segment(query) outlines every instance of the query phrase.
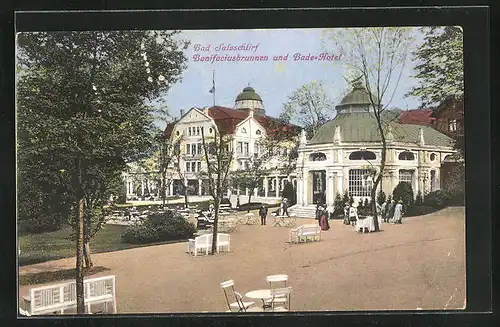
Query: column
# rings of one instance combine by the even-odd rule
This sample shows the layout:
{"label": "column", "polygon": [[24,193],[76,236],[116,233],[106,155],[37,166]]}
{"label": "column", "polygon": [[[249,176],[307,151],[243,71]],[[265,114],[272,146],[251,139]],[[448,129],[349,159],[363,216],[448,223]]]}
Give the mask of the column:
{"label": "column", "polygon": [[130,192],[131,190],[130,194],[135,194],[134,185],[133,179],[131,179],[130,182]]}
{"label": "column", "polygon": [[329,205],[333,205],[334,203],[334,176],[332,171],[328,170],[326,170],[326,190],[325,194],[326,198],[326,204]]}
{"label": "column", "polygon": [[303,187],[303,181],[302,174],[301,172],[297,172],[297,176],[296,181],[297,181],[296,194],[297,203],[301,205],[303,205],[302,191]]}
{"label": "column", "polygon": [[200,179],[198,179],[198,195],[202,195],[202,180]]}
{"label": "column", "polygon": [[173,194],[173,184],[174,180],[171,180],[169,186],[169,195],[172,196]]}
{"label": "column", "polygon": [[440,190],[441,188],[440,174],[441,170],[440,167],[436,167],[435,172],[435,188],[436,190]]}
{"label": "column", "polygon": [[253,196],[256,197],[258,196],[258,188],[254,188],[253,191]]}
{"label": "column", "polygon": [[302,200],[302,203],[305,207],[308,203],[308,182],[308,177],[309,173],[308,170],[304,169],[303,171],[302,184],[303,187],[301,196]]}
{"label": "column", "polygon": [[247,188],[245,188],[245,196],[248,196],[249,194],[249,189]]}
{"label": "column", "polygon": [[145,185],[144,184],[144,179],[141,179],[141,196],[144,196]]}
{"label": "column", "polygon": [[268,180],[267,176],[265,177],[264,178],[264,182],[263,180],[264,186],[263,184],[264,188],[264,195],[267,199],[268,195]]}
{"label": "column", "polygon": [[337,193],[341,194],[341,196],[342,196],[344,192],[343,181],[343,174],[338,172],[336,173],[337,183]]}

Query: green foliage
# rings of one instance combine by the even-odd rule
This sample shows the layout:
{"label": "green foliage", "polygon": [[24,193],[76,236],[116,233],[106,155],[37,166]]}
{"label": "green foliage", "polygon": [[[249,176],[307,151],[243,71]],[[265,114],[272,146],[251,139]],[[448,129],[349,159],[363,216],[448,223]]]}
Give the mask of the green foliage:
{"label": "green foliage", "polygon": [[439,103],[450,96],[457,98],[463,97],[464,87],[464,83],[463,76],[464,72],[463,51],[463,31],[461,27],[455,26],[434,26],[432,27],[424,27],[420,30],[425,34],[423,44],[413,54],[414,58],[414,62],[420,62],[414,69],[416,73],[414,77],[417,81],[417,85],[408,94],[408,96],[415,96],[421,99],[423,107]]}
{"label": "green foliage", "polygon": [[196,231],[196,227],[180,215],[175,214],[171,210],[161,214],[153,214],[147,217],[142,223],[138,223],[128,227],[122,235],[122,240],[126,243],[137,244],[152,243],[164,241],[187,239],[194,236],[193,235]]}
{"label": "green foliage", "polygon": [[348,201],[350,206],[352,206],[354,202],[354,199],[352,195],[349,196],[349,201]]}
{"label": "green foliage", "polygon": [[345,203],[349,203],[348,202],[350,203],[350,198],[347,190],[345,190],[343,194],[342,201],[343,201],[343,205],[344,207]]}
{"label": "green foliage", "polygon": [[430,206],[418,205],[415,204],[409,208],[404,212],[404,216],[407,217],[426,215],[437,211],[437,209],[433,207]]}
{"label": "green foliage", "polygon": [[[344,211],[344,206],[347,201],[344,201],[340,194],[338,192],[334,200],[334,214],[337,215],[343,215]],[[347,199],[348,201],[348,198]]]}
{"label": "green foliage", "polygon": [[424,198],[423,204],[426,206],[432,207],[436,209],[441,209],[446,207],[449,203],[451,199],[449,193],[443,190],[437,190],[427,194]]}
{"label": "green foliage", "polygon": [[367,208],[368,206],[369,208],[370,202],[368,198],[367,198],[366,197],[363,203],[363,207]]}
{"label": "green foliage", "polygon": [[415,206],[422,206],[423,202],[423,199],[421,191],[419,190],[417,193],[415,201]]}
{"label": "green foliage", "polygon": [[283,191],[283,197],[288,199],[289,203],[289,206],[295,205],[297,201],[296,196],[296,189],[294,188],[292,183],[285,183],[285,185]]}
{"label": "green foliage", "polygon": [[465,164],[459,164],[454,167],[448,172],[447,176],[443,176],[446,180],[443,189],[447,194],[450,197],[449,202],[450,205],[464,205],[465,201]]}
{"label": "green foliage", "polygon": [[414,204],[414,194],[412,188],[410,184],[406,182],[399,182],[398,184],[393,191],[393,196],[394,200],[397,204],[401,199],[403,205],[403,209],[406,210]]}
{"label": "green foliage", "polygon": [[328,95],[324,87],[322,82],[316,82],[314,81],[302,86],[289,96],[286,103],[284,103],[282,112],[279,118],[287,122],[292,121],[297,123],[300,125],[306,130],[308,139],[312,137],[320,126],[327,122],[334,114],[333,110],[334,108],[333,101]]}
{"label": "green foliage", "polygon": [[376,200],[378,204],[382,205],[386,200],[386,194],[380,189],[377,195],[377,199]]}
{"label": "green foliage", "polygon": [[[85,196],[87,230],[92,235],[102,224],[102,206],[108,199],[116,177],[125,167],[125,163],[145,157],[151,151],[154,131],[153,117],[157,110],[145,103],[161,95],[179,80],[187,59],[183,53],[188,43],[174,40],[176,32],[152,31],[109,31],[69,32],[47,32],[21,33],[17,35],[17,57],[18,69],[17,89],[18,165],[25,179],[19,186],[18,194],[28,194],[31,185],[47,184],[38,188],[43,195],[32,197],[23,197],[22,204],[32,201],[45,202],[42,206],[34,204],[19,206],[20,216],[35,219],[52,214],[55,210],[27,209],[47,207],[47,199],[65,206],[61,212],[73,209],[72,226],[76,208],[76,193],[81,191]],[[59,191],[55,194],[47,194],[51,187]]]}

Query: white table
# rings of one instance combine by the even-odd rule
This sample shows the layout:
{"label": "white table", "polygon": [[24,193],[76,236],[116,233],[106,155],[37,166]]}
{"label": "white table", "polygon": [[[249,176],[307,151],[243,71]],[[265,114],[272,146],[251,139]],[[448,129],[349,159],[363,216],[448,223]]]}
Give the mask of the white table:
{"label": "white table", "polygon": [[257,223],[259,222],[256,222],[255,214],[251,212],[246,214],[245,213],[246,220],[245,224],[250,225],[252,225]]}
{"label": "white table", "polygon": [[[374,218],[373,216],[367,216],[363,219],[360,219],[360,221],[364,222],[360,225],[362,226],[355,227],[357,228],[355,229],[362,228],[362,231],[364,234],[365,228],[368,229],[369,232],[371,232],[375,231],[375,227]],[[378,219],[379,229],[380,229],[381,224],[381,220],[380,218]]]}
{"label": "white table", "polygon": [[[265,308],[266,306],[265,301],[268,300],[272,299],[273,297],[270,289],[259,289],[261,290],[256,290],[248,292],[245,295],[247,298],[259,300],[259,298],[262,302],[262,307]],[[267,307],[269,307],[268,304]]]}

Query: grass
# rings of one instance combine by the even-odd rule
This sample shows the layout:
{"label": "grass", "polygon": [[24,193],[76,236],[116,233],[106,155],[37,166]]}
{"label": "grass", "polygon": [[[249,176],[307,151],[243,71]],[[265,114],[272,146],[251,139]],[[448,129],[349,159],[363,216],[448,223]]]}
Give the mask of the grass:
{"label": "grass", "polygon": [[[74,279],[76,275],[76,271],[75,267],[70,269],[66,269],[55,271],[51,271],[35,273],[27,274],[19,277],[19,281],[20,285],[30,285],[50,283],[60,281]],[[109,270],[108,268],[98,266],[96,267],[88,268],[84,268],[84,277],[88,276]]]}

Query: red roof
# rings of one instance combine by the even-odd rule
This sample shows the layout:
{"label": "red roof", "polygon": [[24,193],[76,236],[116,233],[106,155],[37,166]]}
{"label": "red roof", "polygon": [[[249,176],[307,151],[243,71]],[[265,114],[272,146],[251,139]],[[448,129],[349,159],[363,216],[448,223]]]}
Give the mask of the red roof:
{"label": "red roof", "polygon": [[[209,108],[208,109],[208,114],[215,122],[220,132],[224,133],[233,134],[235,131],[237,125],[248,117],[248,113],[244,111],[220,106],[214,106]],[[284,127],[290,130],[294,128],[294,125],[284,123],[270,116],[259,116],[255,115],[254,117],[266,130],[268,134],[273,131],[275,131],[277,127],[283,128]],[[174,127],[175,123],[169,123],[164,132],[165,137],[170,137]]]}
{"label": "red roof", "polygon": [[418,109],[414,110],[402,111],[399,117],[399,122],[403,124],[425,125],[432,125],[435,118],[432,117],[433,109]]}

